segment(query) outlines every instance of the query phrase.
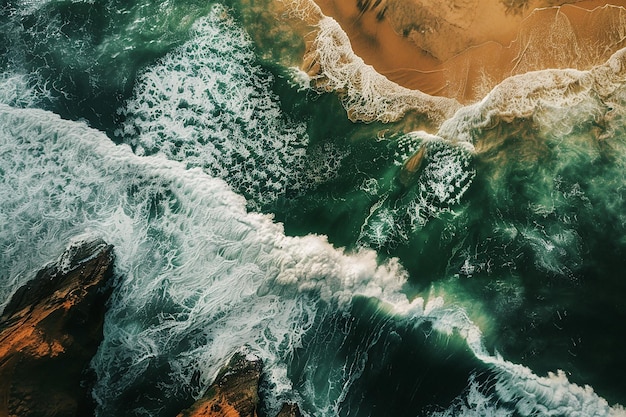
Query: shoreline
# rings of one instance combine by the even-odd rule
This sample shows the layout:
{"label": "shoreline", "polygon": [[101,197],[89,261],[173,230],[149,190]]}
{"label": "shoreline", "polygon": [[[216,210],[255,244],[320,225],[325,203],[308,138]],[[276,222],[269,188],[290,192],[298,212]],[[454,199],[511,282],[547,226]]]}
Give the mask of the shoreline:
{"label": "shoreline", "polygon": [[[413,11],[407,12],[407,6],[398,0],[370,2],[360,1],[314,0],[323,13],[336,20],[347,35],[355,53],[378,72],[401,86],[430,95],[452,98],[464,104],[479,100],[496,85],[510,76],[532,71],[553,68],[573,68],[584,70],[603,63],[616,51],[626,46],[626,39],[619,38],[619,33],[626,31],[626,0],[613,1],[587,0],[573,4],[551,5],[554,1],[535,1],[521,13],[508,12],[504,5],[493,0],[460,0],[458,9],[442,6],[437,10],[413,0]],[[402,35],[397,32],[404,27]]]}

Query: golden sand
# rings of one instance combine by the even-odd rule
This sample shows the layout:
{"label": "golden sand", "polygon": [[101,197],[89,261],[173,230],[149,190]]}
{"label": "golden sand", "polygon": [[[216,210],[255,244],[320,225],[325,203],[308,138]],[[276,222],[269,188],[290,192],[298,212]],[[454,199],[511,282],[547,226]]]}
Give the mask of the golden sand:
{"label": "golden sand", "polygon": [[542,0],[538,1],[510,0],[451,0],[443,3],[432,0],[316,0],[323,13],[336,19],[347,34],[355,53],[386,77],[402,86],[429,94],[453,98],[465,103],[479,100],[498,83],[509,76],[549,68],[574,68],[584,70],[603,63],[616,51],[626,46],[626,0],[613,0],[610,5],[601,0],[569,1]]}

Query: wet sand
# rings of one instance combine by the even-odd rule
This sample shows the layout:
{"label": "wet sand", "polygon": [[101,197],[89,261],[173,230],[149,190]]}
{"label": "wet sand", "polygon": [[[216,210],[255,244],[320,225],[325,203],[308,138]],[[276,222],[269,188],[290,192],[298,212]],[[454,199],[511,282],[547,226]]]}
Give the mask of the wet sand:
{"label": "wet sand", "polygon": [[572,2],[549,0],[536,1],[456,0],[443,4],[421,0],[316,0],[323,13],[337,20],[349,37],[355,53],[392,81],[411,89],[416,89],[428,94],[453,98],[465,103],[479,100],[498,83],[509,76],[548,68],[574,68],[584,70],[605,62],[612,54],[626,45],[626,0],[603,1],[591,0]]}

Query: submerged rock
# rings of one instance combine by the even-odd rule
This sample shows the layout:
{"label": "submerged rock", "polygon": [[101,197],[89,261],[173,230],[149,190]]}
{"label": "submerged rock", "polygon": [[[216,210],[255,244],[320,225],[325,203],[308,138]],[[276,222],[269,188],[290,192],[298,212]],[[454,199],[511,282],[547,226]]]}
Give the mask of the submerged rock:
{"label": "submerged rock", "polygon": [[[197,401],[188,409],[180,413],[177,417],[257,417],[260,406],[259,387],[263,365],[262,360],[256,356],[245,352],[237,352],[230,360],[226,366],[222,368],[212,385],[207,390],[204,396]],[[301,412],[296,404],[284,404],[277,417],[301,417]]]}
{"label": "submerged rock", "polygon": [[425,158],[427,153],[426,147],[423,143],[418,150],[410,157],[404,162],[399,175],[399,179],[401,184],[406,187],[410,186],[419,176],[420,172],[423,167]]}
{"label": "submerged rock", "polygon": [[103,337],[102,328],[106,302],[110,293],[110,280],[113,274],[113,248],[100,240],[71,245],[56,263],[43,269],[30,281],[16,292],[0,317],[0,400],[0,416],[86,416],[95,414],[86,370]]}

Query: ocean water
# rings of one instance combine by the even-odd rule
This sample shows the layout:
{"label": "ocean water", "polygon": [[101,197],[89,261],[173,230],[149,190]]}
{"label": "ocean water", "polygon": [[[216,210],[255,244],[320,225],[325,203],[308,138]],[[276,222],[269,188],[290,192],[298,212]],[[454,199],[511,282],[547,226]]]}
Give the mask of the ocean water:
{"label": "ocean water", "polygon": [[[296,401],[307,416],[625,416],[626,284],[626,51],[617,51],[608,62],[590,70],[551,70],[527,73],[505,80],[478,103],[462,107],[448,99],[432,97],[391,84],[352,53],[339,26],[328,17],[313,25],[302,17],[315,8],[305,2],[175,0],[161,3],[143,0],[15,1],[1,3],[0,21],[0,306],[43,265],[56,259],[70,242],[97,236],[116,246],[116,287],[106,316],[103,342],[91,364],[98,380],[93,392],[99,416],[172,416],[199,398],[232,353],[244,348],[265,360],[263,415],[274,416],[284,401]],[[305,54],[322,67],[322,76],[311,77],[297,67]]]}

